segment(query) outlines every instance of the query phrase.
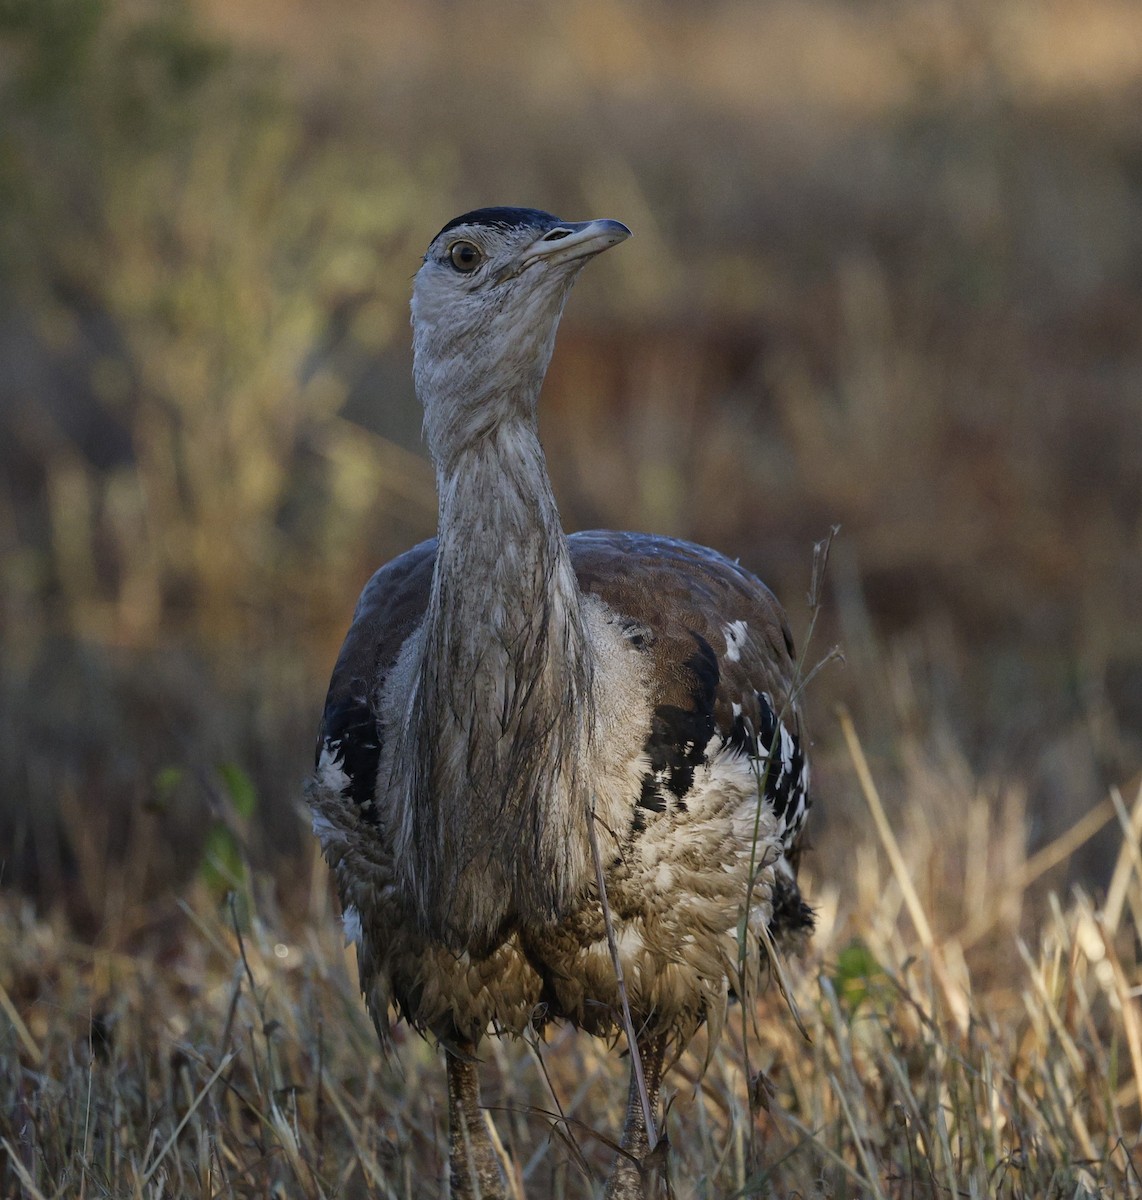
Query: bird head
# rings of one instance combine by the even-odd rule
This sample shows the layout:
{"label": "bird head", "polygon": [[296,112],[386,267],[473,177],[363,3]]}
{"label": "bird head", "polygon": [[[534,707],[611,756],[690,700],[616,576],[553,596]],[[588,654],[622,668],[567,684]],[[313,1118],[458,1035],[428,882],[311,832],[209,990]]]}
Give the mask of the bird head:
{"label": "bird head", "polygon": [[572,283],[589,258],[631,236],[628,228],[615,220],[564,222],[544,211],[516,208],[486,208],[450,220],[431,242],[414,282],[412,302],[414,377],[417,393],[425,409],[425,426],[430,448],[438,460],[461,442],[469,442],[513,414],[534,417],[535,403],[552,353],[557,325]]}

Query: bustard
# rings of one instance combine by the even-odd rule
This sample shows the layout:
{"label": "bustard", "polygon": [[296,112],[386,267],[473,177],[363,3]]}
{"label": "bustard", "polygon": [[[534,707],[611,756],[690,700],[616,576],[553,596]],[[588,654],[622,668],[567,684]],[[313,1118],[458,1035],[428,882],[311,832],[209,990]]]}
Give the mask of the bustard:
{"label": "bustard", "polygon": [[506,1186],[478,1098],[478,1044],[489,1029],[517,1034],[556,1018],[601,1036],[625,1027],[615,957],[625,980],[627,1034],[637,1040],[622,1148],[607,1185],[609,1198],[643,1197],[649,1124],[667,1052],[680,1051],[704,1021],[715,1035],[739,972],[739,922],[748,902],[749,962],[759,965],[761,939],[799,940],[813,924],[796,882],[800,836],[809,801],[805,742],[796,700],[794,647],[781,608],[759,579],[713,550],[669,538],[622,532],[563,533],[537,432],[537,401],[569,288],[588,259],[630,236],[616,220],[569,223],[530,209],[489,208],[456,217],[431,241],[412,288],[414,376],[439,492],[438,534],[382,567],[366,585],[332,676],[309,794],[316,829],[338,882],[347,934],[356,943],[363,991],[383,1045],[395,1014],[437,1039],[447,1052],[452,1196],[504,1197]]}

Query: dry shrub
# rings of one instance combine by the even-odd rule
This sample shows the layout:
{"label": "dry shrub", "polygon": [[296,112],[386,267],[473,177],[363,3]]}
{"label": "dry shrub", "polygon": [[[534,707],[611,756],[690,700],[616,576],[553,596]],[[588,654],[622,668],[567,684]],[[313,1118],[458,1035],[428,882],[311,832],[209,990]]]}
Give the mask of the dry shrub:
{"label": "dry shrub", "polygon": [[[1136,925],[1142,914],[1142,794],[1107,805],[1126,828],[1107,897],[1041,895],[1034,882],[1076,839],[1029,860],[1020,804],[989,801],[973,779],[935,771],[911,751],[909,822],[891,830],[850,723],[851,758],[873,814],[860,838],[822,846],[809,862],[820,927],[804,961],[790,964],[791,995],[810,1039],[805,1041],[775,990],[734,1017],[707,1071],[701,1038],[668,1076],[665,1095],[673,1196],[1116,1196],[1142,1193],[1138,1170],[1142,1034],[1134,996],[1141,979]],[[0,1041],[7,1064],[0,1099],[4,1189],[30,1197],[66,1194],[415,1197],[439,1194],[448,1163],[440,1056],[413,1036],[400,1039],[393,1061],[382,1061],[358,996],[351,955],[342,949],[323,864],[312,854],[294,877],[293,900],[306,902],[302,920],[284,918],[267,881],[245,872],[229,902],[219,903],[203,878],[176,905],[137,912],[127,945],[79,942],[59,916],[40,917],[9,895],[0,937]],[[489,1041],[485,1048],[485,1102],[513,1161],[519,1196],[576,1197],[594,1195],[621,1120],[626,1066],[616,1050],[561,1030],[547,1044]],[[758,1074],[744,1078],[743,1036]]]}
{"label": "dry shrub", "polygon": [[[654,5],[558,4],[524,28],[518,5],[392,5],[210,4],[243,40],[204,37],[191,4],[58,0],[1,5],[0,254],[0,882],[0,1127],[5,1195],[437,1195],[444,1168],[442,1070],[432,1050],[406,1039],[394,1064],[378,1060],[296,799],[328,668],[360,583],[379,562],[432,530],[432,471],[417,453],[406,347],[407,279],[437,224],[474,203],[516,201],[630,220],[638,236],[576,293],[545,394],[545,434],[567,524],[649,527],[714,543],[763,573],[798,617],[810,543],[840,521],[825,641],[842,641],[849,667],[823,675],[809,696],[820,799],[810,871],[822,926],[805,962],[790,967],[809,1045],[773,994],[737,1024],[700,1080],[701,1046],[667,1080],[676,1195],[1134,1195],[1138,1189],[1138,805],[1087,864],[1106,895],[1064,890],[1065,829],[1093,804],[1080,835],[1109,814],[1105,783],[1133,776],[1142,744],[1140,524],[1137,55],[1131,6],[1107,0],[1035,10],[1024,4],[715,4],[667,22]],[[621,1120],[623,1063],[584,1038],[558,1033],[547,1047],[489,1043],[488,1098],[528,1196],[587,1196]],[[830,709],[838,696],[851,705],[899,848],[875,832]],[[480,53],[489,20],[517,49],[492,72]],[[357,57],[314,41],[337,24],[349,29]],[[220,892],[237,884],[241,947]],[[763,1077],[743,1079],[743,1035]]]}

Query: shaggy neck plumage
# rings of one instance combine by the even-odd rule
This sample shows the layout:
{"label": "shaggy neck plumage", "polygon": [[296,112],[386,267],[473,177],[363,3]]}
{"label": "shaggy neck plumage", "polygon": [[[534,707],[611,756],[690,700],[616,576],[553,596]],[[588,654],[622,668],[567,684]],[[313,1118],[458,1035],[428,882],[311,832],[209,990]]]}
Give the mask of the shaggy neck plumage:
{"label": "shaggy neck plumage", "polygon": [[491,947],[518,916],[561,915],[581,889],[586,824],[582,774],[591,727],[592,661],[575,578],[535,428],[533,396],[503,397],[498,418],[441,443],[432,437],[432,407],[426,419],[440,490],[438,550],[407,737],[413,765],[406,830],[407,874],[427,931],[459,945]]}

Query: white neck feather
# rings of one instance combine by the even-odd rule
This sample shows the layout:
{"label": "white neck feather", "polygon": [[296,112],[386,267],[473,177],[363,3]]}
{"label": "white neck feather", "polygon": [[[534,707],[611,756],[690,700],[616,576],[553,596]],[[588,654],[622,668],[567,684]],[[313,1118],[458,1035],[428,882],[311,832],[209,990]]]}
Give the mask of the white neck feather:
{"label": "white neck feather", "polygon": [[[446,447],[433,444],[440,489],[438,548],[429,606],[422,631],[415,695],[401,758],[412,766],[403,855],[423,921],[432,933],[469,946],[494,943],[507,923],[522,914],[562,915],[581,888],[586,847],[586,754],[593,726],[593,659],[580,596],[535,427],[534,396],[502,393],[498,420]],[[447,421],[435,422],[437,404],[426,404],[426,428],[457,433],[454,407]]]}

